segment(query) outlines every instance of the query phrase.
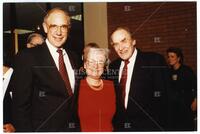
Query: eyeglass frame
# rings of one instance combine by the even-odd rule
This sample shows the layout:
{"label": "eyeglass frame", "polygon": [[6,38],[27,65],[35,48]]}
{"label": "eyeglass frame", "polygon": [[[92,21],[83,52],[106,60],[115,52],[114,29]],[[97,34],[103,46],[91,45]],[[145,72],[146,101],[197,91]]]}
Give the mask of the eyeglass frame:
{"label": "eyeglass frame", "polygon": [[[48,27],[51,32],[55,32],[59,30],[58,29],[59,27],[62,33],[63,31],[63,33],[68,31],[70,29],[71,25],[63,25],[59,26],[54,24],[48,24],[46,23]],[[54,30],[51,28],[56,28]],[[64,29],[65,30],[62,29],[63,27]]]}
{"label": "eyeglass frame", "polygon": [[106,65],[106,61],[97,61],[91,60],[87,60],[85,61],[89,64],[87,65],[92,65],[97,64],[99,68],[100,67],[104,67]]}

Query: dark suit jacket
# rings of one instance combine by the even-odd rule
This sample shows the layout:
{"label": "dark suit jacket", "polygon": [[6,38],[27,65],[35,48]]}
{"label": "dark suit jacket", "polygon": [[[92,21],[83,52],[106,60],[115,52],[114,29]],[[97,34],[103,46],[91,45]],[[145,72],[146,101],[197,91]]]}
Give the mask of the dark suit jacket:
{"label": "dark suit jacket", "polygon": [[[24,131],[28,132],[33,131],[44,131],[48,132],[53,131],[75,131],[78,126],[71,115],[73,112],[72,108],[73,96],[69,97],[67,90],[51,55],[46,44],[33,48],[24,50],[17,54],[15,63],[13,76],[11,79],[11,83],[14,87],[13,96],[13,115],[14,125],[17,131]],[[79,68],[77,64],[75,64],[76,59],[74,54],[69,51],[67,51],[69,58],[73,68],[75,69]]]}
{"label": "dark suit jacket", "polygon": [[11,123],[12,125],[12,111],[11,113],[12,109],[11,111],[12,107],[12,100],[10,95],[9,90],[6,90],[6,91],[3,101],[3,124]]}
{"label": "dark suit jacket", "polygon": [[[114,130],[119,131],[161,131],[165,129],[164,127],[166,122],[165,118],[166,116],[165,114],[167,99],[166,93],[169,87],[168,86],[169,78],[166,71],[167,69],[164,58],[160,55],[155,53],[144,53],[138,50],[138,53],[136,59],[132,76],[130,86],[130,90],[128,100],[128,104],[127,109],[119,110],[120,112],[121,118],[115,121],[116,125]],[[108,76],[115,81],[115,85],[119,85],[118,81],[119,73],[119,69],[122,59],[117,59],[110,64],[109,72],[110,72]]]}

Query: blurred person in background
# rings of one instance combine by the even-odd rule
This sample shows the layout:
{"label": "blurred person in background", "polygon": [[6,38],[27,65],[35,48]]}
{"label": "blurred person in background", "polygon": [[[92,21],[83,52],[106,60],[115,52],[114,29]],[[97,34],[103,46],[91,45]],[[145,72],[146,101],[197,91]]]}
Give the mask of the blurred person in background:
{"label": "blurred person in background", "polygon": [[197,81],[196,76],[193,71],[190,67],[184,64],[184,59],[182,51],[180,48],[172,47],[171,47],[167,49],[167,60],[170,67],[170,74],[172,89],[170,96],[171,96],[170,111],[171,116],[170,127],[171,130],[184,131],[191,131],[195,130],[194,127],[194,121],[193,112],[196,112],[197,108],[197,97],[196,93],[197,87]]}
{"label": "blurred person in background", "polygon": [[35,33],[33,33],[29,35],[27,39],[27,48],[31,48],[37,46],[38,45],[42,45],[44,42],[44,38],[41,34]]}

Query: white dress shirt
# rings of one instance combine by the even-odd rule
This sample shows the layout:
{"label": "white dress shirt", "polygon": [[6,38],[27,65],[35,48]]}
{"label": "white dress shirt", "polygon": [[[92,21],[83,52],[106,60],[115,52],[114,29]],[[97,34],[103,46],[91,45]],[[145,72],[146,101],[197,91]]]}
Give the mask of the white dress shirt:
{"label": "white dress shirt", "polygon": [[[127,108],[128,103],[128,99],[130,88],[131,81],[132,75],[134,68],[136,58],[137,54],[137,49],[135,49],[132,55],[129,60],[129,64],[127,66],[128,71],[127,76],[126,87],[125,91],[126,89],[125,100],[125,108]],[[119,75],[119,81],[120,83],[123,67],[124,69],[124,63],[125,65],[124,61],[122,61],[120,66]]]}
{"label": "white dress shirt", "polygon": [[[13,69],[11,68],[9,68],[5,74],[3,76],[3,97],[5,94],[10,81],[11,75],[12,77]],[[11,96],[12,98],[12,93]]]}
{"label": "white dress shirt", "polygon": [[[72,90],[72,92],[74,92],[75,80],[75,76],[74,71],[70,62],[68,55],[64,49],[62,47],[61,49],[63,53],[63,55],[65,66],[66,67],[69,79]],[[51,43],[47,40],[49,39],[46,39],[46,43],[51,54],[51,56],[52,56],[58,70],[59,70],[59,65],[58,61],[59,57],[59,53],[57,51],[58,48],[57,48],[50,44]]]}

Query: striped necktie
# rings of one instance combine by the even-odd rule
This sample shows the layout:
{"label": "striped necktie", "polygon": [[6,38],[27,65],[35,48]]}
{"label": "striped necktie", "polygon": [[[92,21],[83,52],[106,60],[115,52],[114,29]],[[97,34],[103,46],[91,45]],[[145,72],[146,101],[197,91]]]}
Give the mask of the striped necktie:
{"label": "striped necktie", "polygon": [[125,63],[123,68],[121,77],[120,84],[122,92],[122,100],[125,107],[125,102],[126,88],[127,74],[128,71],[127,68],[128,70],[127,66],[129,63],[128,59],[127,61],[126,59],[124,62]]}
{"label": "striped necktie", "polygon": [[58,58],[59,66],[59,71],[62,78],[65,83],[65,85],[67,89],[67,91],[70,96],[73,95],[72,90],[69,79],[67,71],[65,65],[63,57],[63,54],[61,49],[58,49],[57,51],[59,54],[59,60]]}

